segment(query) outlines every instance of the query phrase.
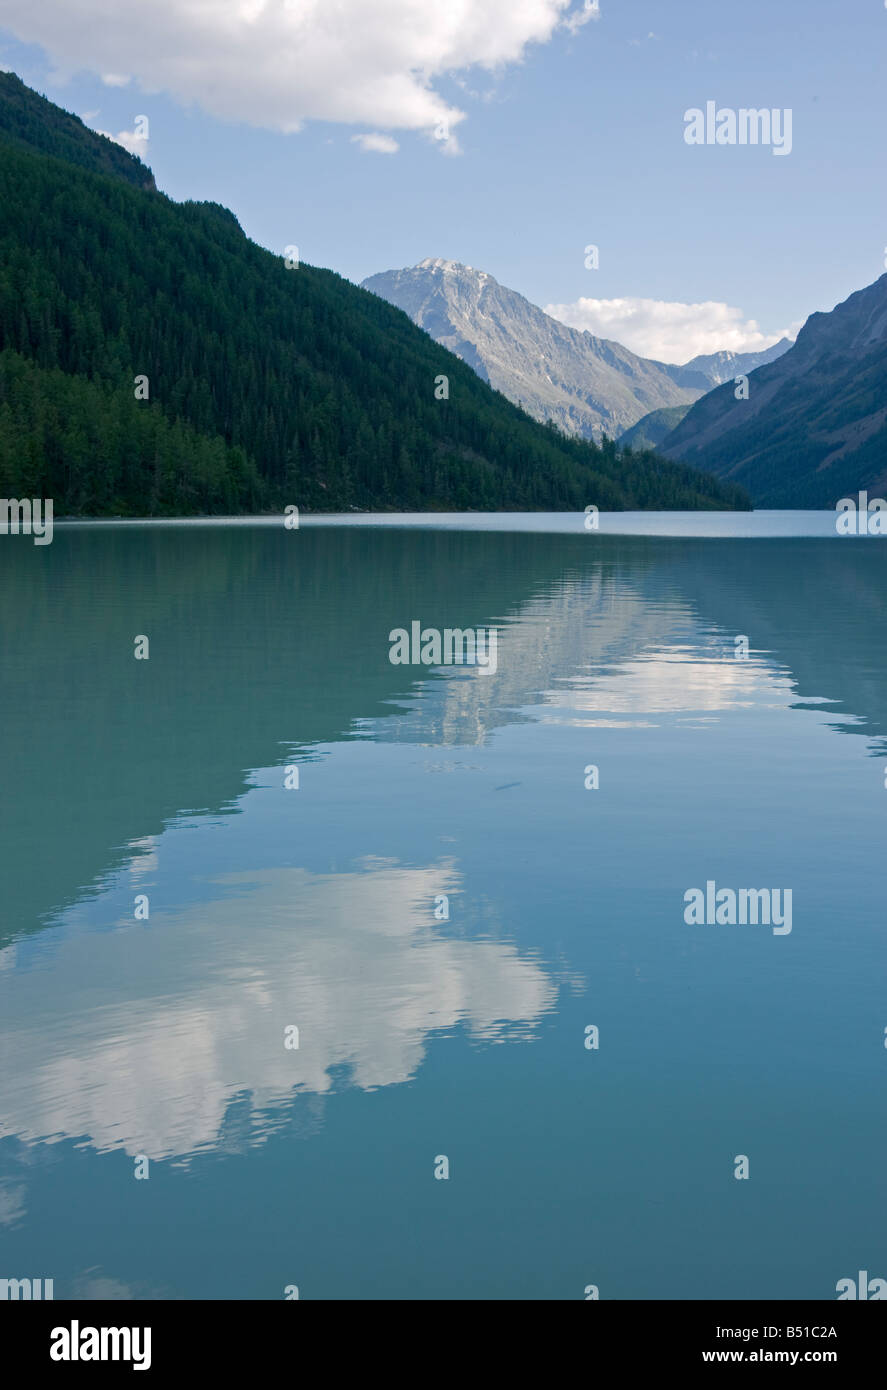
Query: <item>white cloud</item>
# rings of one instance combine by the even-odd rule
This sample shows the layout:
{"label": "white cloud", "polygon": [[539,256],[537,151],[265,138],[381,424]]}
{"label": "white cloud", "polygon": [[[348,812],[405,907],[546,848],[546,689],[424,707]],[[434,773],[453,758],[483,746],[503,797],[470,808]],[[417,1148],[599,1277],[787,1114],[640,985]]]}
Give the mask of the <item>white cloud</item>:
{"label": "white cloud", "polygon": [[111,73],[103,73],[101,76],[102,83],[111,87],[123,87],[129,84],[131,80],[130,76]]}
{"label": "white cloud", "polygon": [[686,303],[627,297],[609,300],[581,298],[572,303],[545,305],[545,312],[571,327],[589,332],[596,336],[613,339],[640,355],[669,363],[683,363],[695,356],[724,350],[738,352],[761,351],[785,336],[794,338],[800,323],[770,333],[764,332],[755,320],[746,318],[741,309],[716,301]]}
{"label": "white cloud", "polygon": [[369,132],[355,135],[351,137],[352,143],[357,143],[364,152],[372,152],[386,154],[394,154],[400,149],[399,144],[393,137],[377,132]]}
{"label": "white cloud", "polygon": [[41,44],[62,72],[94,71],[112,86],[122,80],[115,74],[130,73],[146,90],[163,90],[184,103],[196,103],[215,116],[285,131],[295,131],[308,119],[427,131],[445,119],[452,127],[465,117],[434,88],[435,80],[477,65],[491,71],[521,60],[530,44],[548,42],[558,28],[577,28],[594,10],[571,10],[572,0],[465,0],[439,5],[422,0],[278,0],[153,0],[150,5],[122,5],[119,0],[3,0],[3,26],[25,42]]}
{"label": "white cloud", "polygon": [[566,29],[571,33],[575,33],[589,21],[593,20],[597,21],[600,17],[600,0],[583,0],[582,7],[566,16],[563,22]]}

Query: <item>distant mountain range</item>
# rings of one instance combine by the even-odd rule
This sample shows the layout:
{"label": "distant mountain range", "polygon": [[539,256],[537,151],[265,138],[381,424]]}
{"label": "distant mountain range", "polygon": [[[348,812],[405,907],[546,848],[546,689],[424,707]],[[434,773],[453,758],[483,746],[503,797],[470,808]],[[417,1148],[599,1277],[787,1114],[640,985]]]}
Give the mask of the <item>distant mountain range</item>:
{"label": "distant mountain range", "polygon": [[[887,274],[828,313],[812,314],[793,345],[786,337],[762,352],[699,354],[681,367],[645,359],[614,342],[565,326],[484,272],[447,260],[427,258],[414,267],[371,276],[363,286],[405,310],[414,322],[472,366],[481,377],[540,420],[550,420],[569,432],[598,440],[605,434],[636,451],[658,450],[662,457],[685,463],[744,487],[758,507],[832,508],[840,497],[866,489],[873,495],[887,495]],[[735,377],[748,377],[748,399],[736,399]]]}
{"label": "distant mountain range", "polygon": [[777,343],[766,349],[756,352],[737,353],[729,351],[722,351],[711,354],[698,355],[685,364],[684,370],[701,372],[708,380],[713,388],[741,374],[747,374],[759,366],[775,360],[791,348],[792,344],[790,339],[783,337]]}
{"label": "distant mountain range", "polygon": [[0,494],[7,498],[52,497],[57,515],[184,515],[254,511],[375,509],[571,510],[747,506],[744,493],[697,470],[563,436],[518,409],[395,308],[332,272],[301,264],[294,268],[246,238],[232,213],[214,203],[175,202],[156,190],[150,170],[125,150],[26,87],[14,74],[0,72]]}
{"label": "distant mountain range", "polygon": [[485,380],[539,420],[551,420],[567,432],[599,441],[603,434],[616,439],[648,413],[688,405],[729,376],[747,372],[782,353],[790,344],[787,338],[762,353],[737,354],[724,352],[698,357],[681,367],[641,357],[616,342],[568,327],[482,271],[449,260],[428,258],[409,268],[372,275],[361,284],[403,310],[432,337],[462,358]]}
{"label": "distant mountain range", "polygon": [[665,457],[686,461],[746,487],[759,507],[832,508],[841,497],[864,489],[882,496],[887,492],[887,273],[871,285],[855,293],[829,313],[812,313],[789,351],[750,373],[748,399],[736,400],[732,382],[722,385],[695,403],[676,427],[666,434],[660,446]]}
{"label": "distant mountain range", "polygon": [[[712,388],[728,381],[734,382],[739,375],[747,375],[759,366],[775,360],[791,348],[791,340],[784,337],[770,348],[757,352],[739,353],[724,351],[695,357],[685,364],[685,370],[704,373]],[[669,434],[674,430],[687,414],[690,408],[688,404],[657,409],[644,416],[634,425],[620,435],[620,444],[636,449],[658,448]]]}

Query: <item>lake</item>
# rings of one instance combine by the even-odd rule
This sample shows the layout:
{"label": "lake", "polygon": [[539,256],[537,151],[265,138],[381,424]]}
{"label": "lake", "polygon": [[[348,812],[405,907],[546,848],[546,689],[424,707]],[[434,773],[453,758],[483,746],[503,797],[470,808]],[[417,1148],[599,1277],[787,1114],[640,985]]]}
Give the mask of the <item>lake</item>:
{"label": "lake", "polygon": [[[0,537],[3,909],[0,925],[0,1277],[52,1278],[58,1298],[373,1299],[834,1299],[839,1278],[886,1274],[884,842],[887,831],[887,542],[836,536],[833,513],[607,515],[588,533],[581,517],[307,518],[296,532],[274,522],[57,525],[51,546]],[[495,632],[494,663],[394,664],[391,632]],[[725,894],[756,891],[757,921],[736,921]],[[692,889],[707,903],[701,920],[686,920]]]}

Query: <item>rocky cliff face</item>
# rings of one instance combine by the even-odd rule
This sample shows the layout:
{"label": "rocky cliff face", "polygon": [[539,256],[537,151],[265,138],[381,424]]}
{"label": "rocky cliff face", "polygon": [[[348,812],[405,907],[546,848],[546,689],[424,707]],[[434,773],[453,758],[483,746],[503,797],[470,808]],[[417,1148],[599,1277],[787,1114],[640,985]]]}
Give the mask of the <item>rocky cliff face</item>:
{"label": "rocky cliff face", "polygon": [[427,258],[414,267],[373,275],[362,285],[403,310],[436,340],[457,354],[491,385],[539,420],[551,420],[570,433],[599,440],[604,432],[613,439],[655,408],[691,403],[710,388],[711,380],[706,374],[641,358],[617,343],[567,327],[485,272],[447,260]]}

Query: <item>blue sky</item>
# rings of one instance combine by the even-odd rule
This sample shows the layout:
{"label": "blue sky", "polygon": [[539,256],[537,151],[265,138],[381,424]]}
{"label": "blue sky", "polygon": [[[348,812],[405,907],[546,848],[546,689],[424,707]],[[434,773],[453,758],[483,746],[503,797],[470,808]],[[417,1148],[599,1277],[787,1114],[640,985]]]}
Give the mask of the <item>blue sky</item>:
{"label": "blue sky", "polygon": [[[0,62],[98,129],[131,132],[136,114],[150,117],[150,141],[144,153],[161,187],[174,198],[212,198],[234,209],[248,235],[275,251],[295,242],[303,259],[355,279],[436,255],[473,264],[573,322],[674,361],[720,346],[754,347],[877,278],[885,269],[887,202],[884,173],[886,8],[882,0],[834,4],[755,0],[729,7],[706,1],[600,0],[600,14],[581,24],[583,0],[450,0],[438,13],[432,0],[158,0],[141,10],[105,0],[0,0]],[[720,108],[763,107],[792,110],[792,153],[779,158],[769,146],[691,146],[684,141],[684,112],[709,100]],[[584,247],[599,246],[600,269],[585,269]],[[451,143],[432,138],[436,121],[449,121]],[[363,148],[369,145],[398,145],[392,154]]]}

